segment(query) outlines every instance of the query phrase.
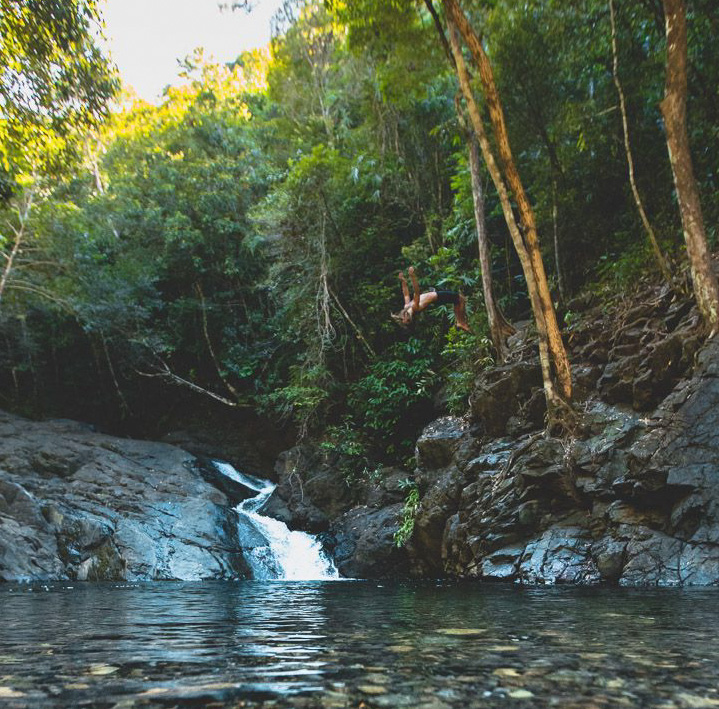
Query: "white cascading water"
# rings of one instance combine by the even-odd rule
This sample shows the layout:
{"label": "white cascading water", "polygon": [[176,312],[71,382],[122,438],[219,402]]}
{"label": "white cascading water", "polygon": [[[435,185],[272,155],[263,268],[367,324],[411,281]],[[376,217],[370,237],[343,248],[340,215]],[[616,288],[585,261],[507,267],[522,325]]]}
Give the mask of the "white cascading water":
{"label": "white cascading water", "polygon": [[267,546],[258,546],[252,549],[245,550],[244,555],[253,572],[253,578],[259,579],[316,580],[340,578],[333,563],[324,552],[319,541],[309,534],[298,531],[292,531],[281,521],[262,515],[258,512],[273,492],[276,486],[271,482],[241,473],[228,463],[214,461],[215,466],[223,475],[258,493],[256,496],[243,501],[236,508],[237,512],[248,521],[267,542]]}

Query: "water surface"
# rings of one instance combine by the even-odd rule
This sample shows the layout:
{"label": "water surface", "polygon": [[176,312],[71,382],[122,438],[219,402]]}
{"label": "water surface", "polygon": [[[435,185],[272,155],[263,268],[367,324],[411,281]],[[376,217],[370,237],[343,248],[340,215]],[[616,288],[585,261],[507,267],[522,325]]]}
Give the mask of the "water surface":
{"label": "water surface", "polygon": [[682,708],[719,707],[719,590],[538,589],[451,583],[422,583],[241,581],[218,583],[0,585],[0,706],[123,707],[225,706],[232,707],[453,707],[675,707]]}

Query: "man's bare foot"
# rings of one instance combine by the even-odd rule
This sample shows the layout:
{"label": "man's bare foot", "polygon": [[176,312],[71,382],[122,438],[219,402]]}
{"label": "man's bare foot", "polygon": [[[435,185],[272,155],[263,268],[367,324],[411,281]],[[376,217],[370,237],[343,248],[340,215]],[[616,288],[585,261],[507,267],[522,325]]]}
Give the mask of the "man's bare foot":
{"label": "man's bare foot", "polygon": [[468,332],[471,333],[472,331],[467,322],[466,307],[466,297],[459,293],[459,301],[455,309],[455,326]]}

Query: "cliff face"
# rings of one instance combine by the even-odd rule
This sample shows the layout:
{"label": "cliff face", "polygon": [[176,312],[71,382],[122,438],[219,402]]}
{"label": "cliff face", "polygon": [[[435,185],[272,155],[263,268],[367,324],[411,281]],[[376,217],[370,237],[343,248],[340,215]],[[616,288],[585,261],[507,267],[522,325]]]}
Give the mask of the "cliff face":
{"label": "cliff face", "polygon": [[[418,445],[419,466],[426,490],[417,516],[410,554],[415,572],[533,583],[703,585],[719,583],[719,344],[713,343],[702,350],[696,376],[668,399],[649,417],[598,401],[588,402],[585,414],[588,437],[562,440],[528,434],[518,439],[500,438],[481,445],[462,421],[448,418],[428,427]],[[446,452],[445,466],[436,468],[438,448]]]}
{"label": "cliff face", "polygon": [[[574,434],[553,438],[543,430],[544,405],[539,368],[519,339],[513,343],[519,360],[481,374],[471,398],[471,412],[463,419],[449,417],[430,423],[417,442],[415,481],[422,495],[412,537],[392,571],[415,576],[445,576],[535,583],[700,585],[719,584],[719,337],[703,345],[696,311],[689,302],[678,300],[668,291],[653,290],[641,305],[596,308],[568,333],[578,397],[578,428]],[[400,509],[368,505],[351,510],[333,524],[343,548],[350,550],[346,567],[367,556],[367,533],[380,514],[393,515],[386,544],[399,524]],[[359,564],[365,575],[392,575],[385,564]]]}
{"label": "cliff face", "polygon": [[196,458],[171,445],[110,437],[93,432],[89,427],[69,421],[34,422],[0,412],[0,580],[76,579],[81,580],[119,580],[228,578],[242,576],[246,571],[238,537],[237,517],[226,496],[202,478]]}

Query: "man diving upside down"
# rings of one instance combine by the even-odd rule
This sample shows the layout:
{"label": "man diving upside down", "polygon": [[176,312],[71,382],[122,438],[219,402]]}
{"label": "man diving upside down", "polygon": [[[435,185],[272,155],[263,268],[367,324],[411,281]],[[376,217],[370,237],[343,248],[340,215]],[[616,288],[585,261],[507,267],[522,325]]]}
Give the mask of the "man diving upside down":
{"label": "man diving upside down", "polygon": [[400,312],[392,315],[395,320],[405,326],[411,324],[414,312],[421,312],[431,305],[443,305],[451,303],[454,307],[455,321],[455,326],[471,333],[467,320],[466,307],[466,298],[461,294],[454,291],[444,290],[432,290],[421,293],[415,271],[412,265],[408,270],[413,289],[413,298],[410,297],[408,285],[404,273],[400,271],[399,275],[404,299],[404,306]]}

